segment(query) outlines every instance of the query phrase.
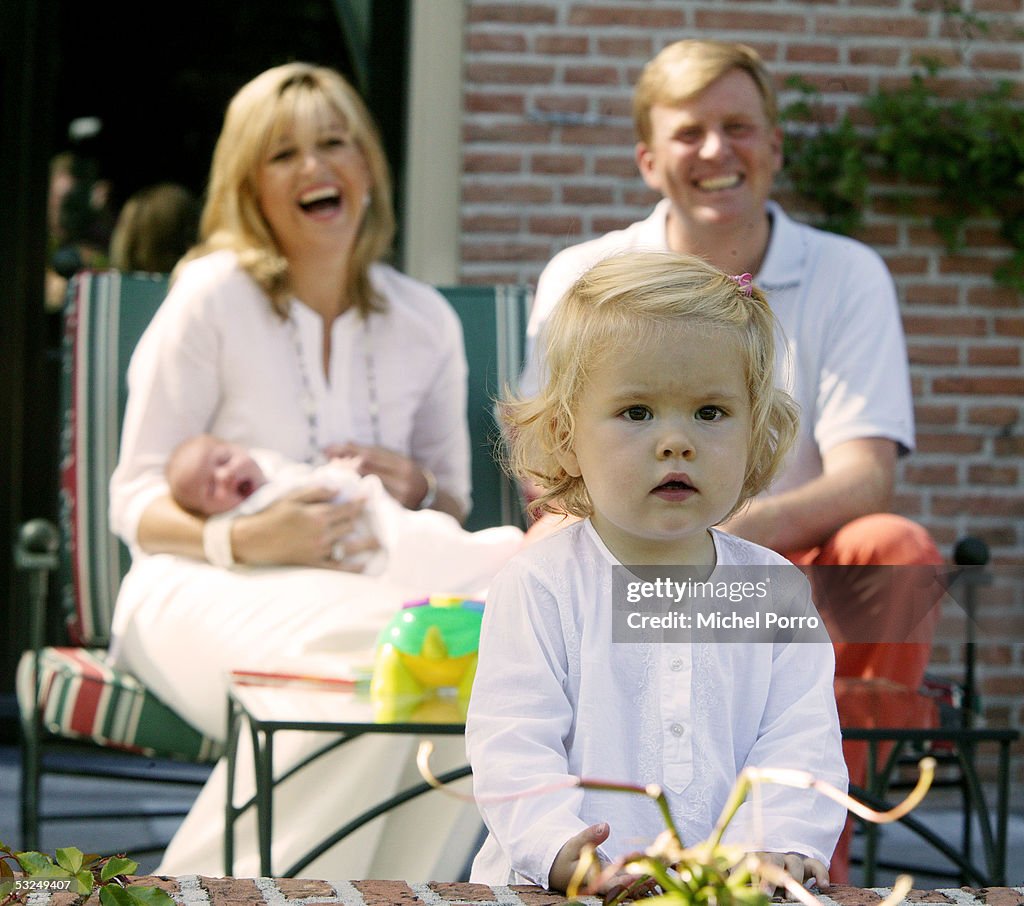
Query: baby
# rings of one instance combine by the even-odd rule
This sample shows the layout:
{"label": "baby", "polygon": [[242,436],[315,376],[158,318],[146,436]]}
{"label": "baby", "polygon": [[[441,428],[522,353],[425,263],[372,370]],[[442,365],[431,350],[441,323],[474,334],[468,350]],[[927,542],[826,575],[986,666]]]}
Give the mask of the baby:
{"label": "baby", "polygon": [[515,526],[505,526],[474,532],[465,531],[451,515],[432,510],[409,511],[388,494],[376,475],[359,475],[352,460],[336,458],[317,466],[293,462],[272,451],[244,447],[207,433],[184,440],[172,453],[165,470],[171,496],[182,508],[200,516],[243,516],[260,511],[290,491],[308,487],[328,487],[337,491],[337,501],[366,500],[355,534],[356,539],[377,538],[380,548],[345,560],[345,565],[358,572],[421,588],[424,592],[479,593],[484,576],[490,575],[521,547],[523,532]]}

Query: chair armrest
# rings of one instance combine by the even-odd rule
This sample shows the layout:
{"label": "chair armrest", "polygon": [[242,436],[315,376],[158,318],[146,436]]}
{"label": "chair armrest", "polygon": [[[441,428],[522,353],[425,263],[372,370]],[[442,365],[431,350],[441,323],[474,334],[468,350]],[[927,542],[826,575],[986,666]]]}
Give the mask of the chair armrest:
{"label": "chair armrest", "polygon": [[17,571],[28,574],[28,636],[31,647],[37,654],[44,644],[45,622],[48,588],[50,574],[58,568],[59,534],[53,523],[45,519],[34,519],[22,524],[14,548],[14,560]]}

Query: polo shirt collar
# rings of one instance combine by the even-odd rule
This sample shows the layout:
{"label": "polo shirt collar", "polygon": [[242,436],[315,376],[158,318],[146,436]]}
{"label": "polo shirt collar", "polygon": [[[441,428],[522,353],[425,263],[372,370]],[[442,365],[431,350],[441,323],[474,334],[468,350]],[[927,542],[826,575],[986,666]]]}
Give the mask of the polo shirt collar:
{"label": "polo shirt collar", "polygon": [[772,222],[771,234],[765,257],[755,279],[756,283],[765,289],[777,290],[799,285],[803,271],[807,254],[805,236],[797,223],[787,216],[781,207],[773,201],[768,201],[766,207]]}
{"label": "polo shirt collar", "polygon": [[[776,202],[768,201],[765,205],[772,222],[772,227],[768,247],[762,265],[755,278],[758,285],[766,289],[776,290],[799,285],[807,253],[805,239],[798,224],[790,218]],[[639,223],[638,246],[647,248],[668,249],[667,234],[667,220],[670,208],[670,200],[662,199],[647,218]]]}

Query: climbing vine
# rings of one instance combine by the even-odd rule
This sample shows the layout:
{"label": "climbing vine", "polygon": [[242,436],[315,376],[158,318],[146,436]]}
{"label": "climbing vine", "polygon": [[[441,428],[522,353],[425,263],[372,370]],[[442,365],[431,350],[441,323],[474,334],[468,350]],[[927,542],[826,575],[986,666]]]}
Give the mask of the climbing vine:
{"label": "climbing vine", "polygon": [[[948,98],[941,90],[940,77],[944,68],[935,61],[924,61],[907,86],[895,91],[879,90],[863,99],[859,109],[849,111],[835,124],[825,124],[819,93],[804,81],[792,78],[787,86],[799,92],[799,99],[784,109],[786,171],[795,190],[820,208],[825,228],[849,234],[861,226],[872,176],[890,178],[907,187],[931,187],[940,206],[931,223],[952,252],[964,246],[964,226],[971,217],[994,218],[1000,236],[1012,253],[994,274],[996,281],[1024,292],[1024,106],[1010,81],[984,82],[970,97]],[[979,17],[963,14],[957,6],[946,4],[945,15],[956,17],[969,36],[988,27]]]}

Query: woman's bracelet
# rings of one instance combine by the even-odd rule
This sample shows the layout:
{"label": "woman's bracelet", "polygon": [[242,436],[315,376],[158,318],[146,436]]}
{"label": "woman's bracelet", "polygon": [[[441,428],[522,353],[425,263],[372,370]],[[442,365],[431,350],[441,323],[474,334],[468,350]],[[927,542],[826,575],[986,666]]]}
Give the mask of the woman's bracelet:
{"label": "woman's bracelet", "polygon": [[235,516],[229,515],[219,515],[208,517],[204,524],[202,537],[204,556],[211,565],[227,569],[233,568],[236,564],[233,554],[231,542],[231,531]]}
{"label": "woman's bracelet", "polygon": [[430,508],[434,503],[436,499],[438,490],[436,478],[431,470],[422,466],[421,469],[427,484],[427,489],[423,497],[418,505],[417,509],[422,510]]}

